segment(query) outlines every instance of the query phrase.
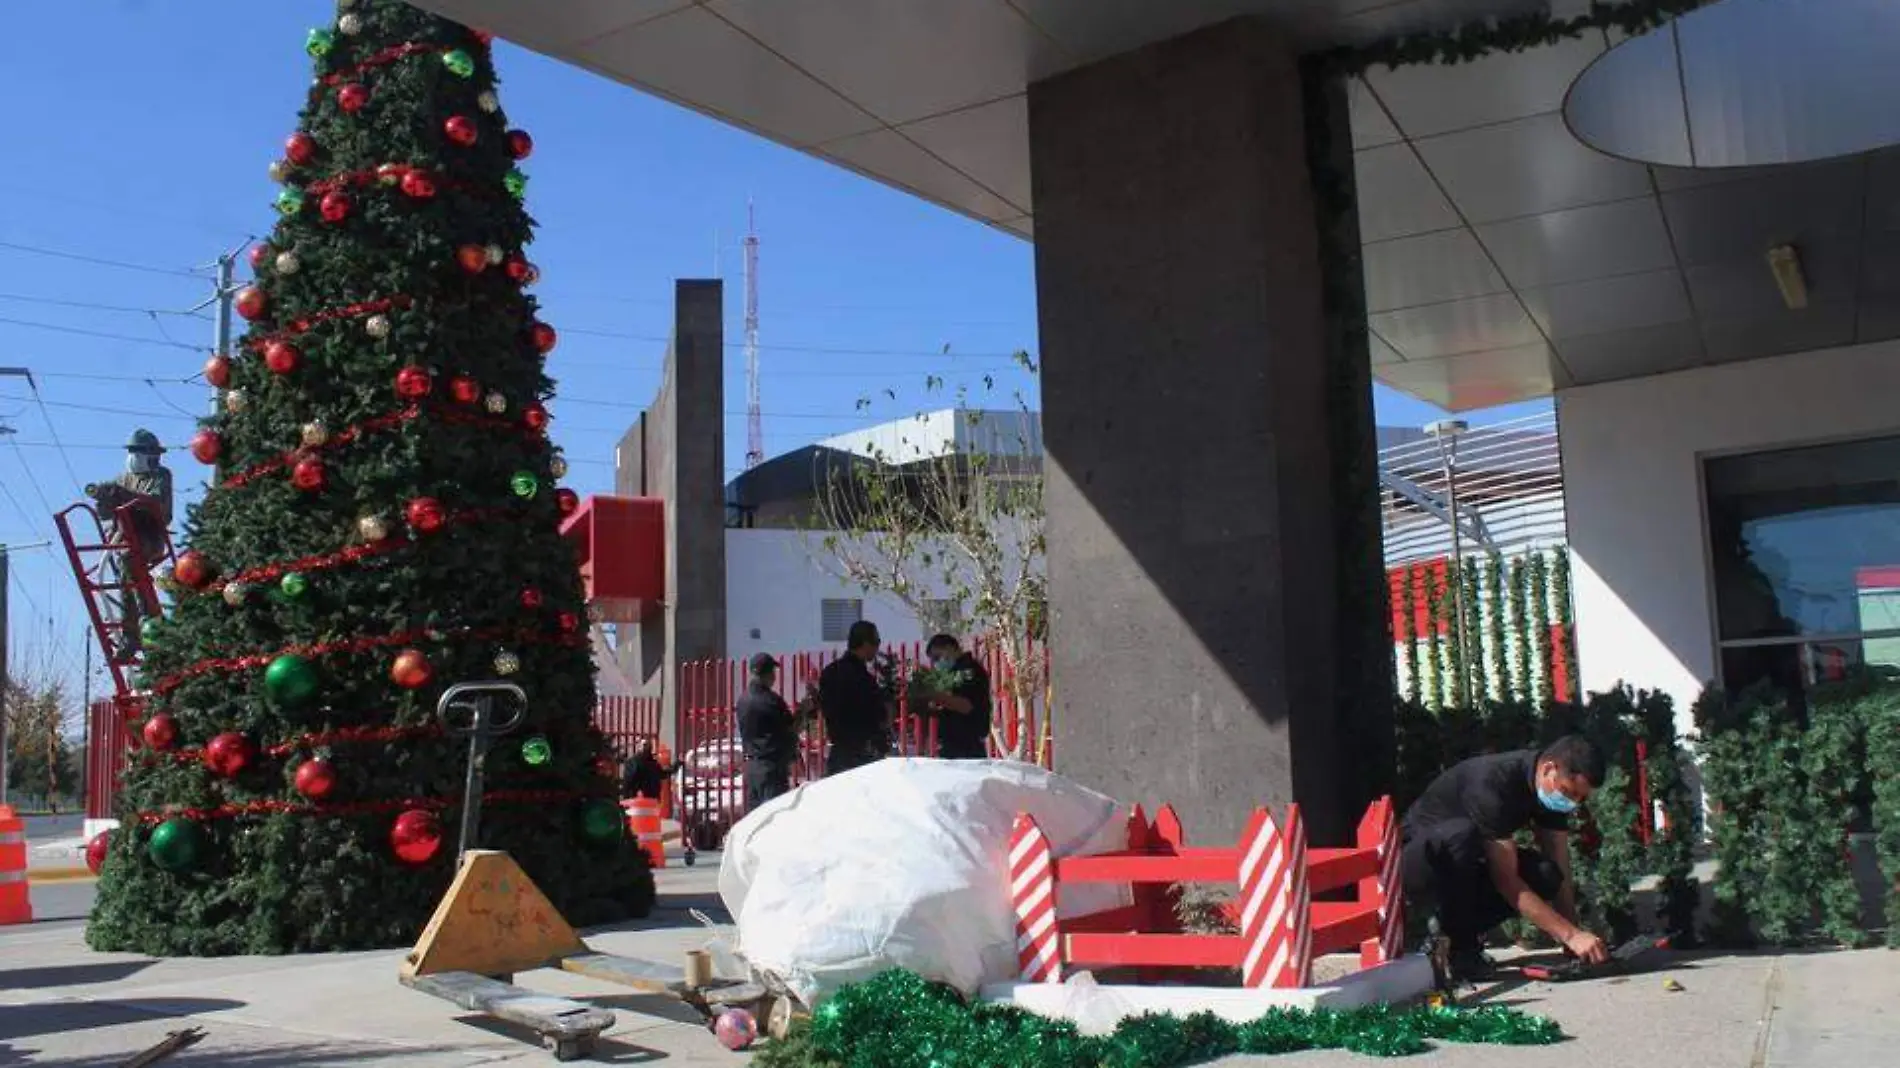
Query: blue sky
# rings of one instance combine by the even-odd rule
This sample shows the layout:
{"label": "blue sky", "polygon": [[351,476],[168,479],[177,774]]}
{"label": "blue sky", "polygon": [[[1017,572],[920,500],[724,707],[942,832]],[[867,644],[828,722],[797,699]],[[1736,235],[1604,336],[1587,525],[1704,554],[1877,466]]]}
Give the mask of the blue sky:
{"label": "blue sky", "polygon": [[[657,388],[674,278],[721,275],[728,281],[727,467],[737,468],[745,453],[740,257],[748,197],[756,204],[761,252],[762,391],[767,454],[927,405],[926,373],[971,383],[1008,366],[1007,353],[1037,347],[1030,245],[683,109],[500,43],[501,97],[512,122],[536,136],[527,206],[541,226],[530,256],[544,272],[538,294],[563,339],[549,366],[563,393],[552,429],[573,463],[568,483],[583,494],[610,488],[612,444]],[[65,4],[20,4],[0,41],[0,99],[7,100],[7,166],[0,170],[0,363],[34,371],[39,399],[18,379],[0,378],[0,476],[0,544],[53,538],[49,514],[78,498],[78,484],[117,472],[126,434],[143,424],[167,441],[182,503],[195,498],[204,469],[180,448],[210,396],[202,383],[180,383],[201,365],[213,330],[208,319],[177,314],[209,296],[210,278],[190,271],[271,225],[269,163],[293,125],[311,71],[300,47],[306,30],[333,17],[331,0],[92,0],[80,37]],[[13,670],[52,671],[77,684],[84,615],[63,553],[33,549],[12,554]],[[1382,424],[1418,424],[1436,415],[1429,407],[1382,389],[1376,398]],[[855,408],[862,396],[879,397],[869,416]]]}

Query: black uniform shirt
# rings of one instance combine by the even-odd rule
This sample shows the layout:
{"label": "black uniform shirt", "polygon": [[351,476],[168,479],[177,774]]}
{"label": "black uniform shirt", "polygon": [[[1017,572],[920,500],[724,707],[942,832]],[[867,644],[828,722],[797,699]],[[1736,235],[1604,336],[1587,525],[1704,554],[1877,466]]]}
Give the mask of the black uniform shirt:
{"label": "black uniform shirt", "polygon": [[886,715],[884,695],[866,662],[848,654],[827,665],[820,674],[819,697],[827,733],[832,744],[849,749],[870,743],[876,739],[884,728]]}
{"label": "black uniform shirt", "polygon": [[775,765],[789,765],[796,756],[797,742],[791,709],[776,691],[755,680],[751,682],[745,695],[739,700],[736,710],[745,755],[748,759]]}
{"label": "black uniform shirt", "polygon": [[1568,830],[1569,822],[1565,816],[1548,810],[1538,799],[1534,780],[1537,750],[1521,750],[1467,759],[1441,773],[1407,811],[1403,824],[1408,837],[1423,833],[1449,822],[1467,820],[1474,824],[1486,840],[1505,840],[1527,826],[1554,831]]}
{"label": "black uniform shirt", "polygon": [[969,713],[945,711],[939,714],[938,734],[940,745],[949,751],[972,752],[981,750],[988,738],[992,721],[992,704],[990,678],[982,664],[966,652],[958,660],[953,669],[967,674],[967,679],[953,689],[953,695],[968,700],[972,707]]}

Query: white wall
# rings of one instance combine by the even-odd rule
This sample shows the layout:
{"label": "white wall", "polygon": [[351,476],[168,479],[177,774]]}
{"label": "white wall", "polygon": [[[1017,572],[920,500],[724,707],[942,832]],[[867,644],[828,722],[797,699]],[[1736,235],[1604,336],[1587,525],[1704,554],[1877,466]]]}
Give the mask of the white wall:
{"label": "white wall", "polygon": [[856,598],[864,600],[864,617],[876,624],[886,642],[900,643],[926,638],[916,617],[892,597],[864,594],[860,588],[824,570],[814,558],[805,533],[796,530],[728,529],[726,535],[727,656],[738,659],[761,651],[783,653],[842,646],[841,642],[822,641],[822,601],[827,598]]}
{"label": "white wall", "polygon": [[1900,432],[1900,341],[1787,356],[1560,391],[1557,400],[1566,494],[1581,683],[1586,691],[1604,690],[1620,682],[1669,692],[1676,700],[1682,730],[1690,729],[1688,706],[1716,673],[1716,650],[1700,478],[1701,457]]}

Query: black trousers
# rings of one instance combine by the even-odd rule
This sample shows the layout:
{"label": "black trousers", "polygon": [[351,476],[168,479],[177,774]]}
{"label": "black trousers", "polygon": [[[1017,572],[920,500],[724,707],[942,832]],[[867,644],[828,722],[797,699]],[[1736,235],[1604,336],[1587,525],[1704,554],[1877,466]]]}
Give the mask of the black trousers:
{"label": "black trousers", "polygon": [[749,812],[790,791],[790,765],[752,759],[747,759],[744,775],[746,795],[746,807]]}
{"label": "black trousers", "polygon": [[938,758],[946,760],[980,760],[990,758],[985,741],[949,741],[940,739]]}
{"label": "black trousers", "polygon": [[841,745],[834,742],[830,747],[827,757],[826,776],[835,775],[884,759],[888,753],[868,743],[864,744]]}
{"label": "black trousers", "polygon": [[[1457,949],[1478,948],[1485,933],[1518,912],[1495,888],[1484,848],[1486,838],[1472,822],[1460,819],[1405,833],[1402,859],[1405,890],[1412,916],[1437,915],[1443,932]],[[1564,882],[1561,870],[1536,849],[1518,848],[1518,874],[1533,891],[1553,904]]]}

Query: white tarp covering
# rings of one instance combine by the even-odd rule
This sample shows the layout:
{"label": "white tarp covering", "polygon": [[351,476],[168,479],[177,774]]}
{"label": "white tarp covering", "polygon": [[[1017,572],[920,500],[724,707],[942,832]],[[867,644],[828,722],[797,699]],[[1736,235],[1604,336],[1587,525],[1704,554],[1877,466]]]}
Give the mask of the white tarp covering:
{"label": "white tarp covering", "polygon": [[[947,761],[893,758],[804,786],[741,819],[727,837],[719,881],[720,894],[739,927],[739,950],[752,965],[774,974],[808,1005],[815,1005],[840,987],[895,967],[906,968],[974,995],[983,984],[1015,979],[1018,966],[1007,856],[1017,813],[1030,812],[1048,837],[1055,857],[1116,850],[1126,846],[1127,810],[1114,800],[1034,766],[1004,761]],[[1130,903],[1127,886],[1077,885],[1058,888],[1058,916],[1071,916]]]}

